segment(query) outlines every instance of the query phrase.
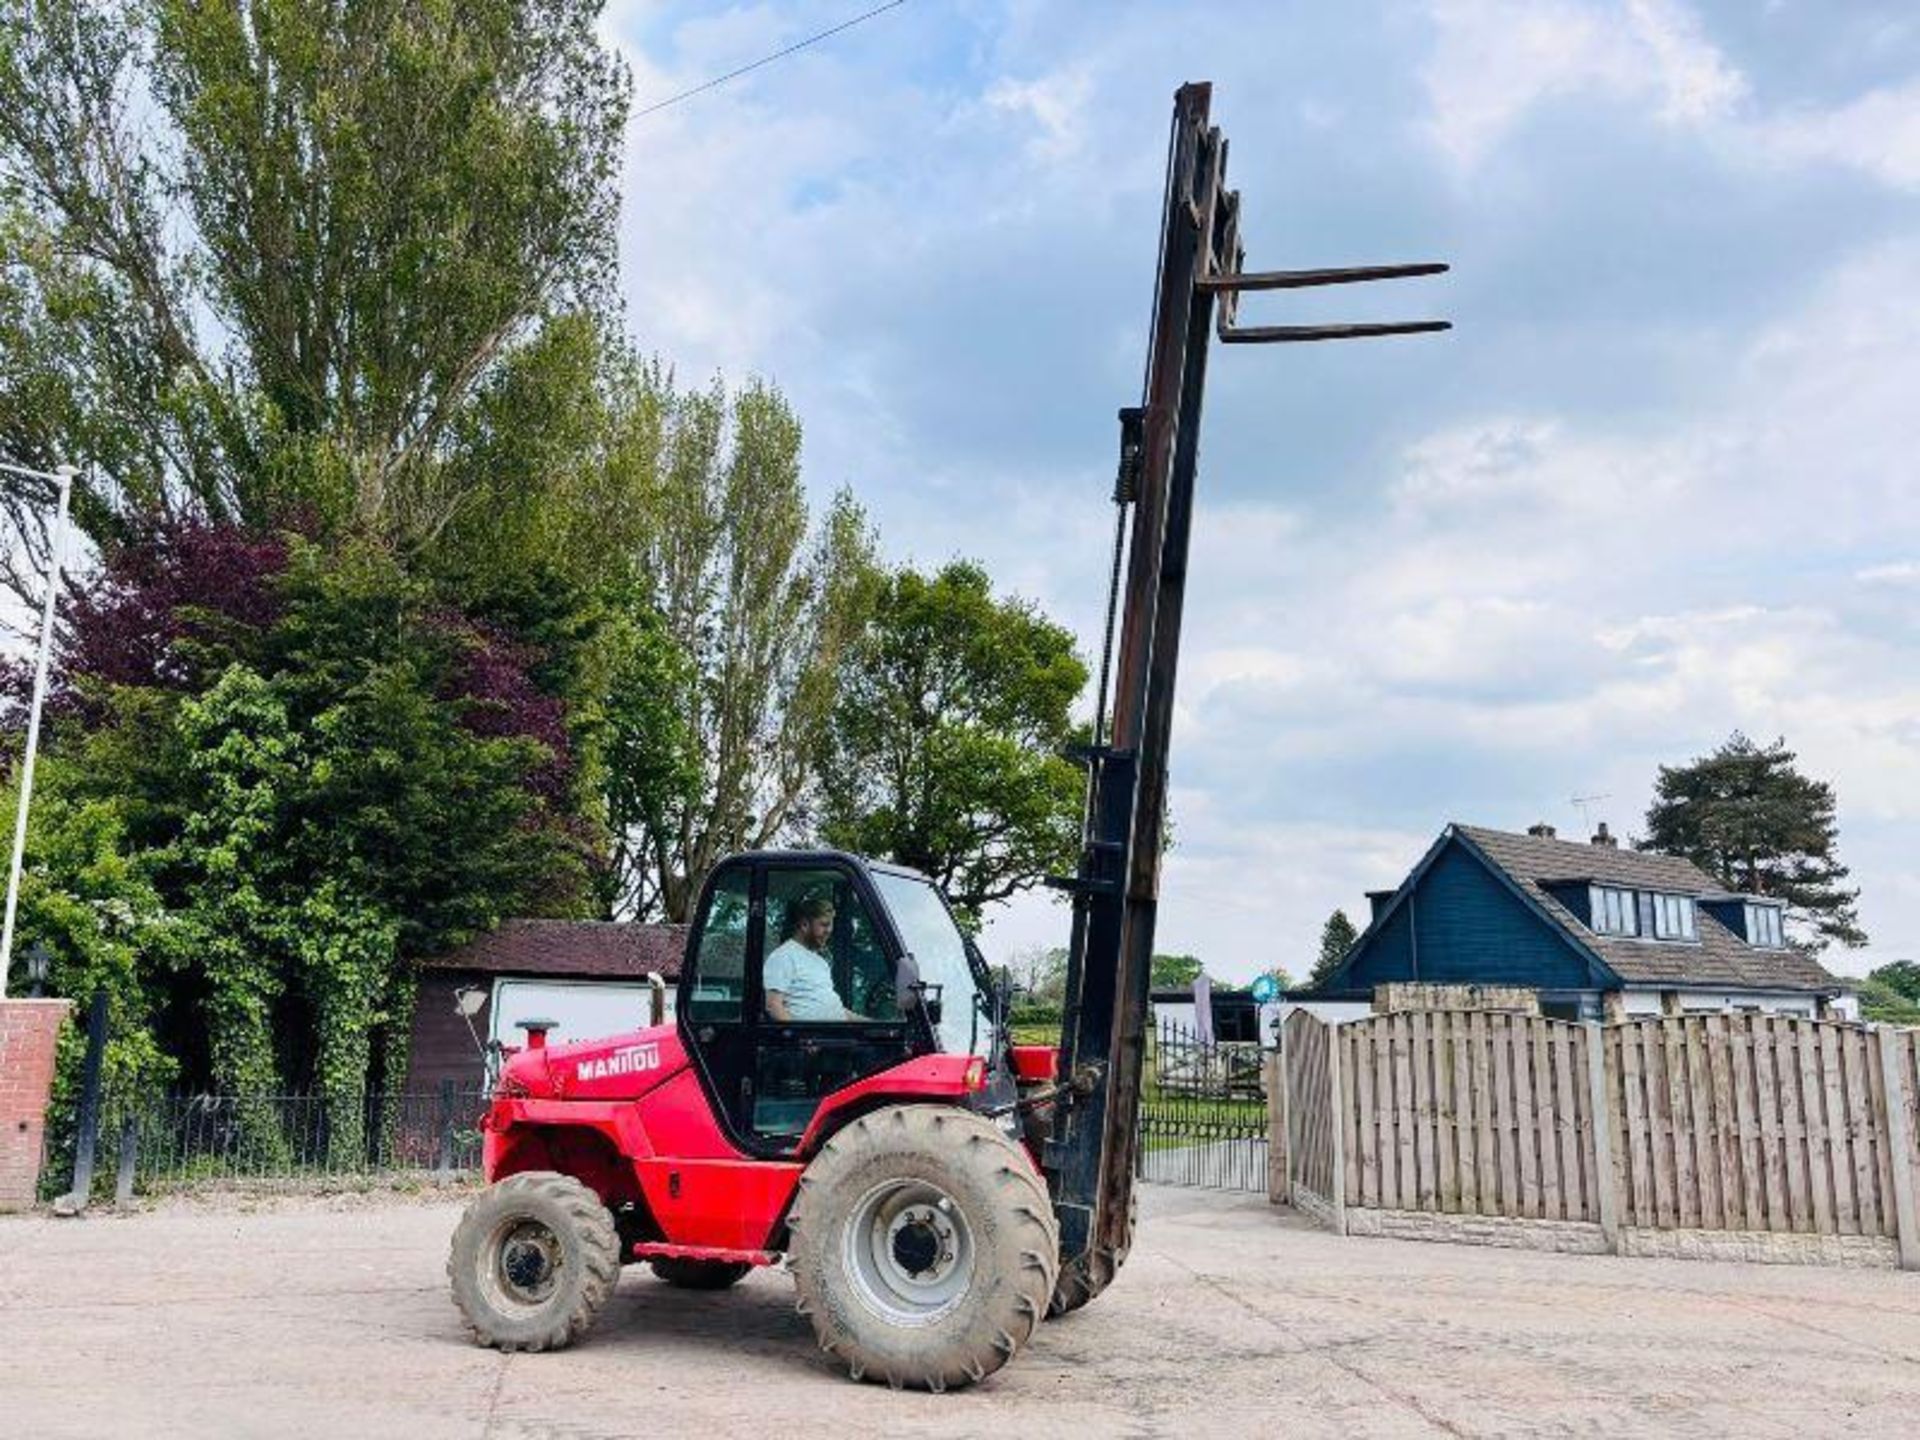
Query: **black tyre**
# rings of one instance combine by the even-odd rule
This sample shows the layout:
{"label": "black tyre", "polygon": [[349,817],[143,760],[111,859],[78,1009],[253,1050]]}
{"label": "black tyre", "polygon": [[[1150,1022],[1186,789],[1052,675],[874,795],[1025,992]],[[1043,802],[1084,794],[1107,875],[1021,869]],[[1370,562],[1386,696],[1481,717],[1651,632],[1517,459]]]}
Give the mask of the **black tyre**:
{"label": "black tyre", "polygon": [[620,1250],[612,1217],[593,1191],[573,1178],[550,1172],[525,1172],[493,1184],[471,1202],[455,1230],[448,1263],[453,1298],[476,1342],[506,1351],[544,1351],[567,1346],[590,1327],[613,1290],[620,1270]]}
{"label": "black tyre", "polygon": [[678,1288],[714,1291],[730,1288],[745,1276],[753,1267],[744,1263],[661,1257],[649,1261],[658,1278]]}
{"label": "black tyre", "polygon": [[1088,1256],[1061,1264],[1048,1311],[1049,1318],[1057,1318],[1080,1309],[1104,1292],[1124,1265],[1133,1244],[1138,1215],[1138,1193],[1136,1189],[1131,1194],[1124,1242],[1117,1250],[1098,1247]]}
{"label": "black tyre", "polygon": [[802,1312],[810,1318],[823,1349],[840,1358],[852,1377],[940,1391],[977,1381],[1004,1365],[1030,1339],[1054,1290],[1059,1238],[1047,1192],[1025,1152],[984,1118],[945,1106],[903,1105],[881,1110],[851,1122],[825,1145],[802,1176],[791,1215],[790,1259]]}

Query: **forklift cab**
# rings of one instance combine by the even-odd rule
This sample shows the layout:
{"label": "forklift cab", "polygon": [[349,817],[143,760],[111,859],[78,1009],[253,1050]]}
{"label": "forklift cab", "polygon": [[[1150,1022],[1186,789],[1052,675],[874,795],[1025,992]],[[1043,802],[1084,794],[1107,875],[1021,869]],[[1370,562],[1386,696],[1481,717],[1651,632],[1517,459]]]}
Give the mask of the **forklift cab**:
{"label": "forklift cab", "polygon": [[677,1025],[716,1114],[734,1141],[752,1154],[791,1155],[821,1102],[838,1090],[920,1055],[943,1052],[989,1055],[993,1040],[989,976],[934,883],[917,872],[834,851],[767,851],[732,856],[715,869],[704,887],[680,982]]}

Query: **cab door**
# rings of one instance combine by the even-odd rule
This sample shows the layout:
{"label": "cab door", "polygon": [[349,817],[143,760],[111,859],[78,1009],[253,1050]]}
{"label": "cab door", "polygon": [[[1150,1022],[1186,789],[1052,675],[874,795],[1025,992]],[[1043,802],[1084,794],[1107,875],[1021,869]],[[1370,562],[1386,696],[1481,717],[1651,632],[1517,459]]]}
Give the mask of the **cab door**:
{"label": "cab door", "polygon": [[864,877],[854,865],[809,857],[743,857],[717,870],[704,895],[688,972],[682,979],[680,1028],[716,1110],[734,1140],[750,1151],[771,1155],[791,1152],[823,1099],[848,1084],[896,1065],[914,1054],[913,1031],[896,1006],[898,946]]}
{"label": "cab door", "polygon": [[[858,871],[838,865],[773,862],[764,871],[764,956],[761,968],[751,1113],[744,1119],[757,1141],[781,1150],[791,1150],[824,1099],[845,1086],[896,1065],[914,1053],[909,1026],[897,1007],[896,982],[897,947]],[[818,913],[824,905],[831,915],[824,925]]]}
{"label": "cab door", "polygon": [[749,997],[751,973],[756,970],[760,941],[761,896],[756,866],[738,860],[719,867],[707,885],[695,923],[696,944],[690,947],[680,986],[678,1028],[725,1130],[738,1131],[737,1116],[750,1110],[751,1098],[742,1085],[750,1082],[755,1034]]}

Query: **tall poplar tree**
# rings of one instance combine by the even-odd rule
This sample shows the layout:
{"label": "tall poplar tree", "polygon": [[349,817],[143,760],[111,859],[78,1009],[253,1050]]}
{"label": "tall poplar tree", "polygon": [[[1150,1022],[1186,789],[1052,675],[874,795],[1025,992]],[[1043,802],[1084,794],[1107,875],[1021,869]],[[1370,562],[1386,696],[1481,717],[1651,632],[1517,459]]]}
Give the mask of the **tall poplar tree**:
{"label": "tall poplar tree", "polygon": [[[556,318],[603,312],[611,295],[620,139],[629,95],[625,67],[595,34],[601,1],[247,0],[211,5],[192,0],[0,0],[0,453],[32,465],[67,460],[87,467],[75,514],[93,539],[107,545],[155,516],[188,513],[265,528],[291,521],[361,530],[409,549],[429,545],[472,500],[471,472],[453,462],[475,402]],[[27,513],[36,497],[16,489],[7,498]]]}

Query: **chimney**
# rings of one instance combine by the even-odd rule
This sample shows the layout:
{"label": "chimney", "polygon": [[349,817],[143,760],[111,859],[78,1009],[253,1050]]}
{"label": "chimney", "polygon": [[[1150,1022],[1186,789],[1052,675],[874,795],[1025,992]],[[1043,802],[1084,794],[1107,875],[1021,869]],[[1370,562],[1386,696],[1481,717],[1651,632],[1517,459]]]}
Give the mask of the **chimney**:
{"label": "chimney", "polygon": [[1532,837],[1544,839],[1556,839],[1556,829],[1550,824],[1541,822],[1528,827],[1527,834]]}
{"label": "chimney", "polygon": [[1618,849],[1618,838],[1611,834],[1606,823],[1602,821],[1591,838],[1591,844],[1603,848]]}
{"label": "chimney", "polygon": [[1370,905],[1370,917],[1377,920],[1398,891],[1390,889],[1365,892]]}

